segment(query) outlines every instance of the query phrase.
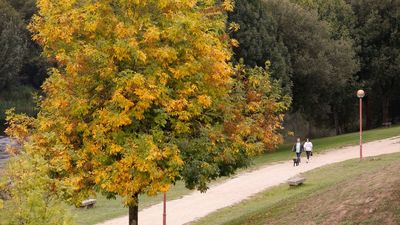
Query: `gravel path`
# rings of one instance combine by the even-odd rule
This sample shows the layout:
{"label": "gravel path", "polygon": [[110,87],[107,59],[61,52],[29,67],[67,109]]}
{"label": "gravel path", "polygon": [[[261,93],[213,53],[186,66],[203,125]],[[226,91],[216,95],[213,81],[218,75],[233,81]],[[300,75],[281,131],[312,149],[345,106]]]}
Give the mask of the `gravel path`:
{"label": "gravel path", "polygon": [[[242,173],[224,182],[211,187],[206,193],[193,192],[180,199],[169,201],[167,203],[167,224],[172,225],[181,225],[193,221],[221,208],[229,206],[239,202],[249,197],[270,187],[278,185],[284,182],[288,179],[300,173],[308,171],[325,165],[359,157],[359,146],[351,146],[328,152],[324,154],[315,155],[309,163],[305,163],[304,157],[299,167],[293,167],[293,162],[283,162],[276,164],[264,166],[257,170],[249,172]],[[363,156],[367,157],[372,156],[397,152],[400,152],[400,137],[371,142],[363,145]],[[162,203],[144,209],[139,212],[139,225],[157,225],[162,224]],[[128,217],[125,216],[104,222],[97,225],[128,225]]]}

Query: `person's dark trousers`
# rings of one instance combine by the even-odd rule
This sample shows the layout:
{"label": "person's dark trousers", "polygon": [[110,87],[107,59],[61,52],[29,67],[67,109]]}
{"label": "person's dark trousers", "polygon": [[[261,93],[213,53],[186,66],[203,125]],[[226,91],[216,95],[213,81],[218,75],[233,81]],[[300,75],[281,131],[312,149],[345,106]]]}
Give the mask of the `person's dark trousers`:
{"label": "person's dark trousers", "polygon": [[301,157],[301,153],[297,153],[296,151],[297,161],[297,165],[299,165]]}
{"label": "person's dark trousers", "polygon": [[311,151],[306,151],[307,159],[308,161],[311,155]]}

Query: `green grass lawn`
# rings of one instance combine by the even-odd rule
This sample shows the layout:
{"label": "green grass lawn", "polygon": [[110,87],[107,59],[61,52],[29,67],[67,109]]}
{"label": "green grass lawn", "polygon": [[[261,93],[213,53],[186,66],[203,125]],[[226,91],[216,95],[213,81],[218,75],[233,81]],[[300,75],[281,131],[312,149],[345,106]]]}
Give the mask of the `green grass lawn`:
{"label": "green grass lawn", "polygon": [[[123,207],[120,199],[116,199],[108,200],[98,194],[97,199],[96,207],[92,209],[76,209],[71,206],[71,211],[75,218],[78,225],[88,225],[95,224],[102,221],[126,215],[128,211],[127,208]],[[314,153],[322,152],[330,149],[334,149],[346,146],[358,144],[359,138],[359,133],[351,133],[343,135],[312,140],[314,145]],[[286,160],[290,160],[293,156],[291,149],[291,143],[282,145],[275,151],[266,153],[254,159],[252,165],[244,170],[251,170],[270,163]],[[378,140],[400,135],[400,126],[396,126],[391,128],[377,129],[364,132],[364,142]],[[167,196],[168,200],[176,199],[190,193],[192,191],[185,189],[183,182],[179,182],[168,192]],[[158,195],[152,197],[140,196],[139,205],[139,209],[142,209],[162,201],[162,195]],[[227,178],[222,178],[214,182],[219,182]]]}
{"label": "green grass lawn", "polygon": [[304,174],[307,180],[303,185],[296,187],[290,187],[286,184],[271,188],[235,205],[221,209],[191,224],[196,225],[230,225],[295,224],[368,224],[374,225],[387,224],[400,224],[400,178],[398,174],[400,167],[400,153],[368,158],[361,162],[357,159],[334,164],[313,170]]}

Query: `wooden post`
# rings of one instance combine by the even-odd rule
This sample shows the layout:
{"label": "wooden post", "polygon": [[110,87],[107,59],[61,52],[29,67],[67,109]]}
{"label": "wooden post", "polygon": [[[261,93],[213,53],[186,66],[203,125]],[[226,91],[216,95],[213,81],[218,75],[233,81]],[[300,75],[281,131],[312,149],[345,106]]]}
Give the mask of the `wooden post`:
{"label": "wooden post", "polygon": [[163,225],[166,225],[166,192],[164,192],[164,196],[163,207]]}

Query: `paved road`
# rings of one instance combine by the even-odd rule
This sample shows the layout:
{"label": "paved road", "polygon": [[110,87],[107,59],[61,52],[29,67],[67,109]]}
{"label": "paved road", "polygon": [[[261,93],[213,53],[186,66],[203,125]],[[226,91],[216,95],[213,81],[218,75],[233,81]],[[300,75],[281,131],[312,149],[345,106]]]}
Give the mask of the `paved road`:
{"label": "paved road", "polygon": [[[212,212],[239,202],[249,197],[270,187],[278,185],[284,182],[288,179],[300,173],[308,171],[325,165],[359,157],[359,146],[353,146],[331,151],[324,154],[315,155],[310,163],[302,163],[297,167],[293,167],[293,162],[282,162],[277,164],[265,166],[255,171],[243,173],[231,179],[212,187],[205,193],[194,192],[179,199],[167,202],[167,223],[171,225],[182,225],[203,217]],[[400,152],[400,137],[397,137],[364,144],[363,148],[365,157],[391,153]],[[162,224],[162,203],[146,208],[139,212],[139,225],[157,225]],[[128,225],[128,216],[118,218],[112,219],[98,225]]]}

